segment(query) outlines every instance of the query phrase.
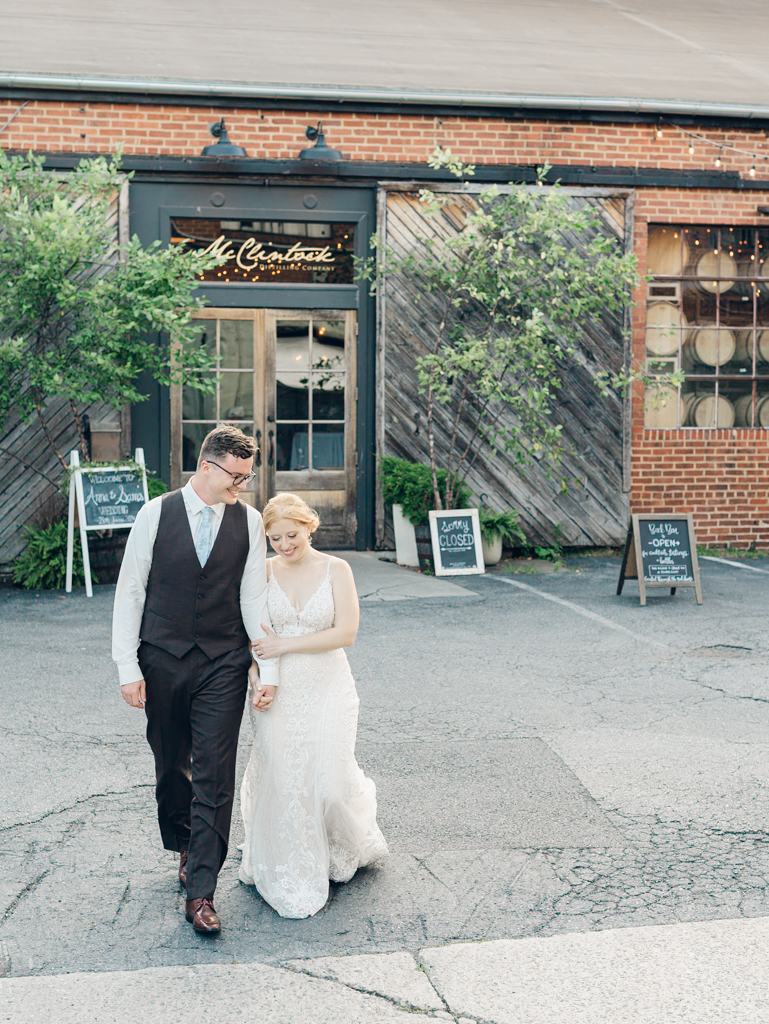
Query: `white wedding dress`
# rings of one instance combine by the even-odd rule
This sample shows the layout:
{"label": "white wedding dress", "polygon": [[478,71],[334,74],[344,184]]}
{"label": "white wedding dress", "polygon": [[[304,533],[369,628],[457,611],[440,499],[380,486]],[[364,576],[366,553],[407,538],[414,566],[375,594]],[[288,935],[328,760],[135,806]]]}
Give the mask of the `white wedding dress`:
{"label": "white wedding dress", "polygon": [[[317,654],[289,654],[280,656],[280,682],[270,711],[257,713],[249,703],[255,739],[241,789],[241,803],[246,835],[239,877],[242,882],[254,885],[263,898],[284,918],[305,918],[318,912],[328,900],[329,880],[346,883],[359,868],[387,855],[387,846],[376,822],[376,791],[373,781],[365,777],[354,756],[359,700],[344,649]],[[269,567],[268,605],[273,627],[278,637],[305,635],[333,627],[335,614],[329,562],[324,580],[300,613],[294,608]]]}

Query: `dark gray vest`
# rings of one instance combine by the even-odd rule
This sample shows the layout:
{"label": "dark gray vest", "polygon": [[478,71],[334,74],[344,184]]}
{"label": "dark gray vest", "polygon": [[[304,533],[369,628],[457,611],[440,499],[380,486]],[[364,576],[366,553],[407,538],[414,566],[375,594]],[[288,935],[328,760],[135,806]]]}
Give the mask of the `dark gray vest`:
{"label": "dark gray vest", "polygon": [[141,640],[158,647],[180,659],[196,645],[211,659],[248,645],[248,638],[240,612],[240,586],[249,550],[249,540],[246,507],[240,502],[227,506],[213,547],[205,566],[201,567],[196,554],[182,493],[178,490],[163,496],[160,517],[147,586],[145,606],[140,633]]}

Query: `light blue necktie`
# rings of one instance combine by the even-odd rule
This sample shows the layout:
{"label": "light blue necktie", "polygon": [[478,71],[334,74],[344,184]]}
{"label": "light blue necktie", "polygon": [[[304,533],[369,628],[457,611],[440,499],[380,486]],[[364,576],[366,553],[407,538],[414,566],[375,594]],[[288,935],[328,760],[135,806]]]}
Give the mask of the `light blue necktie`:
{"label": "light blue necktie", "polygon": [[212,509],[207,505],[202,511],[201,515],[202,517],[196,540],[195,547],[196,553],[201,566],[205,565],[209,557],[213,544],[211,521]]}

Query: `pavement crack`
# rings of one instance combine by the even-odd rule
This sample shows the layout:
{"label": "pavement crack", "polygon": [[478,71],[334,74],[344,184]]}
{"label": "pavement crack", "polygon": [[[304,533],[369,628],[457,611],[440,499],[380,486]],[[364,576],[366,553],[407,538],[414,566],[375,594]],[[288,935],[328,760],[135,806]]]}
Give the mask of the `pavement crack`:
{"label": "pavement crack", "polygon": [[118,902],[115,914],[111,923],[114,925],[116,923],[119,916],[129,898],[131,886],[129,881],[125,887],[123,892]]}
{"label": "pavement crack", "polygon": [[20,890],[8,905],[0,918],[0,926],[10,918],[24,898],[32,893],[42,881],[50,872],[50,869],[45,869]]}
{"label": "pavement crack", "polygon": [[10,832],[16,829],[38,824],[53,816],[66,813],[77,807],[96,799],[112,796],[124,796],[139,789],[154,788],[155,783],[146,783],[132,786],[127,789],[115,791],[107,791],[88,795],[79,799],[68,805],[47,811],[38,817],[18,822],[0,827],[0,834]]}
{"label": "pavement crack", "polygon": [[[389,996],[370,988],[363,987],[337,978],[317,974],[308,969],[291,964],[282,964],[280,968],[292,973],[304,975],[318,981],[327,981],[361,994],[373,996],[386,1002],[397,1009],[413,1013],[418,1013],[432,1018],[437,1011],[427,1008],[421,1007],[408,1001]],[[440,994],[436,993],[442,1002],[446,1005]],[[420,968],[417,960],[418,969],[425,970]],[[435,988],[431,981],[431,987]]]}

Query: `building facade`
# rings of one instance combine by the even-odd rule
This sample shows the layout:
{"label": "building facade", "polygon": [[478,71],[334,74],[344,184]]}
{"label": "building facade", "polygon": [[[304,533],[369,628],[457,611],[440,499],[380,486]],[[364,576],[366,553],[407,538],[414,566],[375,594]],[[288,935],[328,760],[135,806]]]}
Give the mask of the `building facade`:
{"label": "building facade", "polygon": [[[258,475],[250,499],[259,507],[276,489],[300,491],[321,511],[328,546],[370,548],[387,543],[387,526],[377,487],[377,458],[386,453],[424,459],[418,391],[411,370],[421,330],[389,289],[374,298],[354,276],[353,259],[366,256],[375,230],[406,245],[415,222],[415,194],[424,184],[455,192],[458,210],[477,194],[477,183],[533,183],[542,164],[576,199],[598,208],[607,230],[635,252],[643,280],[635,295],[630,349],[622,339],[622,321],[608,318],[597,335],[587,335],[555,410],[569,440],[565,471],[575,482],[566,493],[536,464],[524,479],[501,461],[489,459],[470,482],[477,495],[491,504],[519,508],[531,539],[547,541],[560,524],[565,543],[582,547],[621,543],[629,512],[692,512],[702,544],[766,547],[769,542],[769,434],[769,268],[763,281],[763,252],[769,252],[769,152],[765,123],[742,116],[608,112],[583,109],[464,108],[456,104],[297,101],[140,97],[98,89],[6,88],[0,101],[0,143],[7,152],[44,152],[52,169],[66,169],[84,155],[122,151],[125,169],[132,173],[125,212],[129,229],[147,243],[184,241],[228,255],[227,262],[199,283],[207,302],[202,337],[217,361],[214,397],[143,382],[149,398],[121,420],[103,418],[126,451],[141,445],[152,468],[174,487],[191,474],[201,438],[216,421],[237,420],[260,441]],[[631,359],[652,373],[677,369],[685,375],[682,388],[654,398],[637,387],[628,401],[601,398],[594,381],[600,370],[615,370]],[[473,187],[458,184],[426,163],[435,147],[448,147],[461,161],[477,165]],[[231,142],[245,148],[247,156],[202,156],[210,126],[224,115]],[[340,160],[324,160],[304,135],[319,123]],[[18,551],[17,523],[1,534],[3,563]],[[30,443],[19,427],[3,449]],[[12,456],[0,453],[0,471],[11,473]]]}

